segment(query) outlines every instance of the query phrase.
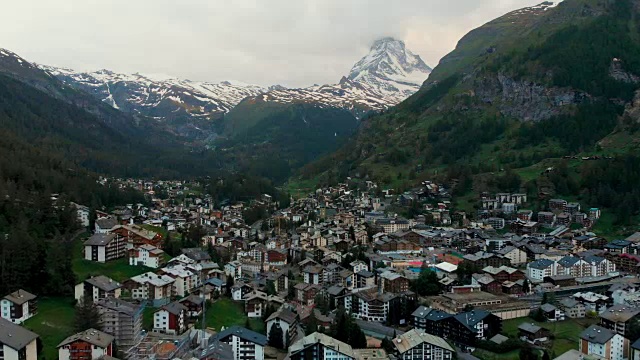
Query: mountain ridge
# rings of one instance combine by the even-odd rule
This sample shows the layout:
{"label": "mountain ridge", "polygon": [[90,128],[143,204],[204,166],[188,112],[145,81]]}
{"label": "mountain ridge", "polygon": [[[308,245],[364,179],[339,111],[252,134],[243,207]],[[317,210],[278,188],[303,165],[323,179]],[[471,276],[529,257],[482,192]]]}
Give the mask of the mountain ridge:
{"label": "mountain ridge", "polygon": [[640,2],[627,0],[598,1],[594,0],[565,0],[558,5],[548,2],[511,12],[469,32],[459,42],[455,50],[443,58],[420,90],[403,102],[381,115],[370,117],[362,123],[353,139],[336,152],[303,168],[301,174],[303,179],[314,179],[324,184],[350,175],[372,178],[390,186],[405,187],[426,169],[458,169],[447,173],[487,173],[509,168],[526,170],[546,159],[572,157],[581,154],[599,154],[603,156],[627,151],[635,145],[606,139],[617,132],[626,133],[616,139],[633,137],[621,122],[625,105],[629,107],[639,86],[640,62],[636,49],[640,49],[640,43],[633,31]]}
{"label": "mountain ridge", "polygon": [[[288,103],[312,103],[325,108],[339,108],[347,110],[359,117],[372,110],[377,111],[386,109],[396,104],[418,90],[431,70],[421,59],[406,48],[404,42],[389,38],[384,38],[375,42],[369,53],[353,66],[352,71],[335,84],[316,85],[300,88],[287,88],[280,85],[263,86],[227,81],[217,83],[193,81],[169,76],[155,77],[138,73],[129,75],[116,73],[106,69],[90,72],[78,72],[65,68],[42,65],[36,66],[61,80],[64,84],[88,93],[117,109],[135,115],[145,116],[158,121],[168,122],[178,128],[178,132],[185,133],[202,131],[202,137],[206,137],[216,131],[216,127],[205,122],[220,120],[242,101]],[[372,64],[362,63],[367,59],[374,59]],[[354,73],[357,68],[359,75]]]}

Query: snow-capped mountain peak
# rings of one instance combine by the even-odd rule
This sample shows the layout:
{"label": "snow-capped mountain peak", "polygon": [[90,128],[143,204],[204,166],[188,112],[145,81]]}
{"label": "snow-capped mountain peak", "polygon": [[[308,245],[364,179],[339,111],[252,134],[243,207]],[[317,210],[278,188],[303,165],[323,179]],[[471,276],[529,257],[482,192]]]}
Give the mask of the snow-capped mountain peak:
{"label": "snow-capped mountain peak", "polygon": [[294,102],[311,102],[326,106],[345,108],[359,114],[369,110],[381,110],[397,104],[419,90],[421,86],[432,70],[421,58],[410,51],[402,41],[387,37],[374,42],[368,54],[355,64],[348,75],[341,78],[338,84],[328,85],[316,85],[301,89],[274,89],[257,97],[265,101],[289,103]]}
{"label": "snow-capped mountain peak", "polygon": [[351,71],[336,84],[317,85],[296,89],[290,89],[277,85],[266,87],[233,81],[225,81],[217,83],[193,81],[162,74],[148,74],[142,73],[124,74],[105,69],[91,72],[77,72],[70,69],[39,65],[38,67],[66,84],[89,93],[117,109],[134,114],[147,116],[158,120],[182,123],[196,121],[218,119],[230,111],[245,98],[266,102],[291,103],[301,102],[346,109],[359,116],[370,110],[383,110],[402,101],[417,91],[428,76],[431,70],[419,57],[406,48],[404,42],[391,38],[384,38],[374,42],[369,53],[354,65]]}
{"label": "snow-capped mountain peak", "polygon": [[402,41],[387,37],[375,41],[371,48],[369,53],[354,65],[349,74],[349,79],[371,85],[384,96],[398,102],[416,92],[427,78],[432,70],[419,56],[411,52]]}
{"label": "snow-capped mountain peak", "polygon": [[192,81],[162,74],[123,74],[104,69],[92,72],[77,72],[69,69],[40,65],[41,69],[55,76],[63,82],[92,94],[117,109],[154,118],[158,120],[205,119],[212,119],[217,118],[228,112],[244,98],[257,95],[268,90],[258,85],[251,85],[233,81],[225,81],[218,83]]}

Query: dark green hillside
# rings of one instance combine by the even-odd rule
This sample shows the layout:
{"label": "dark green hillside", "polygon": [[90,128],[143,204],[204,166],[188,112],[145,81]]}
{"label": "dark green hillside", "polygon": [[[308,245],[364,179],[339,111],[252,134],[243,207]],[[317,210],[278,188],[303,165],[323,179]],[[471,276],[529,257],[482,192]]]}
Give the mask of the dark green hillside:
{"label": "dark green hillside", "polygon": [[[118,113],[111,117],[102,117],[40,91],[30,86],[6,76],[0,75],[0,128],[25,142],[38,147],[42,151],[61,156],[82,167],[96,172],[127,176],[170,176],[203,174],[204,164],[211,164],[214,168],[217,163],[207,161],[207,156],[187,152],[182,145],[165,133],[142,122],[136,123],[133,118],[122,119],[123,115]],[[127,125],[122,124],[126,119]]]}
{"label": "dark green hillside", "polygon": [[322,108],[312,104],[292,104],[258,103],[249,105],[245,103],[232,110],[226,120],[229,137],[216,142],[217,148],[224,158],[224,163],[238,170],[242,170],[278,181],[286,180],[293,171],[316,159],[338,149],[354,132],[359,123],[352,114],[345,110],[329,108]]}
{"label": "dark green hillside", "polygon": [[[548,157],[556,157],[596,150],[596,143],[614,130],[624,109],[624,103],[631,99],[639,83],[625,81],[610,74],[613,59],[619,59],[623,73],[631,77],[640,74],[640,43],[638,36],[637,7],[629,0],[605,1],[566,0],[557,7],[539,11],[531,10],[516,11],[473,31],[461,40],[456,50],[444,58],[422,90],[385,114],[367,120],[353,141],[337,152],[302,170],[303,177],[315,177],[330,170],[345,175],[351,173],[367,174],[387,182],[395,182],[397,174],[419,167],[426,169],[454,163],[473,165],[479,173],[507,167],[514,168],[529,166]],[[476,57],[477,50],[490,44],[492,50]]]}

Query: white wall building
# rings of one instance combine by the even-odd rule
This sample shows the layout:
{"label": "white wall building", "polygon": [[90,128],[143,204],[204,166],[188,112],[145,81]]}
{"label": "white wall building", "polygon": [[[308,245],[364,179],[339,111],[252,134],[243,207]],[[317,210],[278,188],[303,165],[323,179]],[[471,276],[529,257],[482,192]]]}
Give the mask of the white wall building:
{"label": "white wall building", "polygon": [[4,319],[0,318],[0,350],[2,355],[1,359],[6,360],[37,360],[38,358],[37,341],[38,335],[28,330],[21,326]]}

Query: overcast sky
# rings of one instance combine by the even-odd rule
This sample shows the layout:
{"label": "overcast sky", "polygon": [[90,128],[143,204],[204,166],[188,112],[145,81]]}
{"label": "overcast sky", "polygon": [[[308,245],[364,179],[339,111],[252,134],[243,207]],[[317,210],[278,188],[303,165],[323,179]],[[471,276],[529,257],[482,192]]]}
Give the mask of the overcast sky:
{"label": "overcast sky", "polygon": [[429,66],[435,67],[440,58],[452,50],[461,36],[473,29],[509,11],[537,4],[543,0],[226,0],[24,0],[5,2],[0,17],[0,46],[13,51],[31,61],[85,71],[105,68],[126,73],[166,74],[195,80],[210,81],[233,80],[264,85],[308,86],[317,83],[335,83],[366,53],[374,39],[386,36],[392,36],[405,41],[409,49],[421,56]]}

